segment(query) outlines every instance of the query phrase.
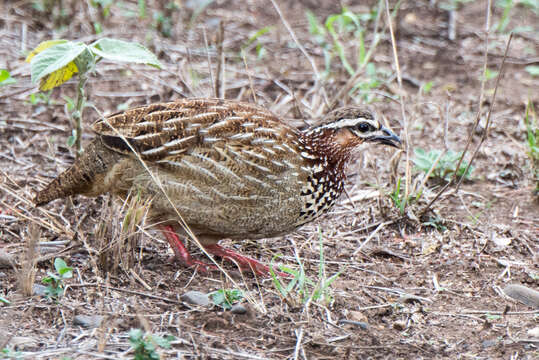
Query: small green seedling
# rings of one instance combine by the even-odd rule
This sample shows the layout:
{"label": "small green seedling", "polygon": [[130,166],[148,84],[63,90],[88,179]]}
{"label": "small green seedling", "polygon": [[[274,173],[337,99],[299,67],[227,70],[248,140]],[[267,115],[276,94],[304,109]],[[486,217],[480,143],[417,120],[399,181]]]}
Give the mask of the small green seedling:
{"label": "small green seedling", "polygon": [[3,359],[18,359],[22,358],[22,354],[18,351],[13,350],[8,348],[2,348],[0,352],[0,358]]}
{"label": "small green seedling", "polygon": [[[389,195],[389,196],[393,203],[399,210],[400,214],[403,215],[405,210],[406,204],[408,204],[413,200],[413,196],[408,196],[407,200],[405,197],[404,192],[401,193],[402,189],[401,187],[401,183],[402,179],[400,177],[397,181],[396,188]],[[418,194],[417,199],[420,195],[422,194]]]}
{"label": "small green seedling", "polygon": [[530,158],[532,165],[532,171],[534,174],[536,185],[536,193],[539,194],[539,128],[537,125],[536,115],[532,101],[528,101],[526,108],[524,119],[526,126],[527,132],[527,136],[528,154]]}
{"label": "small green seedling", "polygon": [[323,247],[322,234],[320,228],[318,228],[319,236],[320,257],[317,281],[309,279],[306,275],[303,264],[296,253],[296,260],[299,266],[299,271],[285,266],[280,266],[279,270],[294,277],[286,284],[282,279],[278,277],[274,270],[273,261],[270,265],[270,274],[274,285],[284,299],[292,300],[293,302],[305,304],[311,300],[316,302],[320,302],[327,306],[333,300],[331,285],[341,274],[343,269],[328,278],[326,276],[325,261]]}
{"label": "small green seedling", "polygon": [[9,300],[2,296],[0,296],[0,303],[3,303],[7,305],[9,305],[12,303]]}
{"label": "small green seedling", "polygon": [[428,152],[420,148],[416,148],[414,151],[415,156],[413,161],[417,170],[427,173],[434,167],[431,173],[431,177],[437,179],[441,179],[445,181],[449,181],[456,171],[458,177],[463,177],[469,181],[474,168],[471,165],[466,171],[468,164],[466,161],[462,161],[457,172],[456,168],[457,164],[463,152],[455,152],[449,149],[436,163],[436,159],[442,154],[442,150],[432,150]]}
{"label": "small green seedling", "polygon": [[244,297],[243,292],[238,289],[221,289],[211,293],[213,303],[216,305],[221,307],[226,310],[231,309],[234,304],[240,302]]}
{"label": "small green seedling", "polygon": [[5,69],[0,69],[0,87],[13,84],[17,82],[16,81],[13,77],[12,79],[10,72]]}
{"label": "small green seedling", "polygon": [[49,298],[53,299],[57,299],[63,295],[64,287],[64,280],[72,278],[73,274],[73,269],[67,265],[65,261],[60,258],[56,258],[54,262],[56,273],[48,272],[48,276],[42,279],[42,283],[48,285],[45,290],[45,295]]}
{"label": "small green seedling", "polygon": [[159,360],[160,358],[159,354],[157,353],[157,349],[160,347],[168,350],[171,346],[170,342],[176,339],[174,336],[168,335],[163,337],[156,335],[150,334],[146,334],[140,329],[132,329],[129,333],[129,341],[134,350],[135,355],[134,360]]}
{"label": "small green seedling", "polygon": [[117,62],[141,63],[160,68],[161,66],[155,55],[140,44],[109,38],[102,38],[89,45],[82,42],[69,41],[61,39],[42,42],[30,53],[26,59],[31,65],[31,77],[33,83],[39,83],[39,89],[43,91],[50,90],[66,82],[76,74],[78,75],[77,95],[74,109],[71,114],[73,124],[76,150],[78,155],[81,151],[81,143],[82,129],[81,125],[82,113],[86,103],[86,97],[84,90],[89,74],[93,73],[98,62],[104,59]]}
{"label": "small green seedling", "polygon": [[255,48],[258,59],[260,59],[264,57],[266,53],[266,50],[263,45],[259,38],[265,34],[270,32],[273,28],[274,27],[268,26],[265,27],[255,32],[242,47],[241,52],[242,52],[248,47],[252,44],[254,43],[256,44]]}

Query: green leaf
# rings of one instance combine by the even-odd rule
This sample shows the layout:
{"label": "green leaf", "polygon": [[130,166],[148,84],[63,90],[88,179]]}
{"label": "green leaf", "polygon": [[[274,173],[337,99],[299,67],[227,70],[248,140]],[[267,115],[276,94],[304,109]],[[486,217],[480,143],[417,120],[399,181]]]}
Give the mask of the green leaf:
{"label": "green leaf", "polygon": [[91,51],[95,54],[111,61],[148,64],[157,68],[161,68],[161,65],[156,56],[150,51],[140,44],[126,41],[108,38],[102,38],[91,45]]}
{"label": "green leaf", "polygon": [[16,80],[13,78],[11,77],[10,72],[4,69],[0,69],[0,86],[10,85],[11,84],[16,83]]}
{"label": "green leaf", "polygon": [[71,278],[72,276],[72,268],[68,266],[64,260],[60,258],[56,258],[54,262],[54,265],[57,272],[63,278]]}
{"label": "green leaf", "polygon": [[5,304],[10,305],[11,303],[11,302],[2,296],[0,296],[0,302],[4,303]]}
{"label": "green leaf", "polygon": [[74,73],[79,71],[73,61],[88,47],[84,43],[78,42],[68,42],[57,44],[48,48],[37,54],[31,61],[31,74],[32,82],[34,83],[43,78],[56,72],[55,76],[46,80],[45,86],[40,86],[40,90],[48,90],[70,79]]}
{"label": "green leaf", "polygon": [[530,74],[533,76],[539,76],[539,66],[534,65],[530,65],[530,66],[525,67],[525,70]]}
{"label": "green leaf", "polygon": [[55,40],[51,40],[45,41],[41,43],[33,50],[30,53],[25,60],[26,62],[30,63],[33,57],[39,53],[53,46],[59,44],[66,43],[69,41],[67,40],[61,39],[57,39]]}

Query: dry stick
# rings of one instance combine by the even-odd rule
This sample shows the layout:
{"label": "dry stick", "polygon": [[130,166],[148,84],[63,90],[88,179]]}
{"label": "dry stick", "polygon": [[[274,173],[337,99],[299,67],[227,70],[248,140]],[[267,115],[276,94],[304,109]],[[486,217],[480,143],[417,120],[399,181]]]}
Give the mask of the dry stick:
{"label": "dry stick", "polygon": [[242,51],[242,57],[246,71],[249,81],[249,83],[251,91],[253,98],[254,103],[257,103],[257,99],[253,84],[252,78],[251,74],[249,70],[244,51]]}
{"label": "dry stick", "polygon": [[396,42],[393,29],[391,16],[389,10],[389,4],[388,0],[385,0],[386,14],[387,20],[390,33],[393,53],[397,74],[397,78],[399,87],[400,107],[401,107],[402,123],[405,136],[405,142],[406,146],[405,151],[406,156],[405,183],[405,188],[403,208],[406,207],[408,199],[408,195],[410,191],[411,171],[410,166],[409,147],[409,143],[408,124],[404,104],[404,100],[402,96],[403,92],[402,83],[402,77],[398,57]]}
{"label": "dry stick", "polygon": [[[480,142],[475,149],[469,162],[463,174],[460,178],[455,191],[458,191],[458,188],[461,183],[479,150],[481,146],[486,139],[488,135],[488,131],[490,127],[491,122],[490,120],[492,111],[496,97],[497,91],[501,77],[503,74],[504,67],[506,58],[511,41],[513,33],[511,33],[508,40],[500,68],[500,71],[497,77],[495,86],[493,94],[490,101],[489,110],[487,115],[487,119],[484,131],[482,136]],[[461,162],[465,154],[464,151],[457,166],[454,175],[452,178],[436,195],[425,207],[420,213],[420,217],[427,212],[433,204],[446,190],[456,179],[457,175],[457,170],[460,168]],[[473,134],[474,129],[472,129],[470,134]]]}
{"label": "dry stick", "polygon": [[492,96],[487,116],[485,128],[482,135],[480,142],[475,149],[470,160],[467,165],[465,170],[459,180],[456,187],[457,192],[463,180],[478,152],[481,146],[488,136],[490,128],[492,110],[494,106],[495,101],[500,80],[503,75],[505,62],[510,45],[513,35],[513,33],[511,32],[508,40],[500,68],[500,71],[496,79],[496,81],[493,95]]}
{"label": "dry stick", "polygon": [[[211,57],[210,59],[209,48],[206,33],[205,27],[203,27],[203,35],[205,46],[207,57],[208,67],[210,75],[210,77],[211,87],[215,89],[216,88],[214,84],[214,78],[212,68]],[[218,94],[215,94],[216,97],[219,97]]]}
{"label": "dry stick", "polygon": [[319,72],[315,62],[311,56],[307,52],[303,46],[298,40],[293,30],[288,23],[284,17],[280,9],[275,0],[271,0],[272,3],[281,20],[292,38],[300,50],[310,63],[316,78],[316,83],[320,88],[325,102],[327,107],[329,107],[329,103],[325,89],[323,86]]}
{"label": "dry stick", "polygon": [[215,96],[218,98],[224,98],[224,89],[225,88],[221,89],[221,78],[222,76],[224,81],[224,55],[223,51],[224,33],[224,28],[223,21],[219,21],[219,31],[217,37],[217,48],[218,58],[215,85]]}

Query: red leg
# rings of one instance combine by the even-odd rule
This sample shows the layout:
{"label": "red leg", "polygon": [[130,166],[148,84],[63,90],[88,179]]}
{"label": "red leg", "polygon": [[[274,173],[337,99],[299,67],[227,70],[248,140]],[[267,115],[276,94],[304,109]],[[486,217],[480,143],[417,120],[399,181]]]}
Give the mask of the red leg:
{"label": "red leg", "polygon": [[[250,270],[254,273],[258,275],[269,275],[270,273],[269,267],[258,261],[240,254],[229,249],[224,248],[216,243],[212,245],[206,245],[205,248],[209,253],[223,258],[233,262],[237,264],[241,270]],[[274,269],[274,273],[282,277],[291,277],[290,274],[280,272]]]}
{"label": "red leg", "polygon": [[189,267],[194,266],[199,270],[203,272],[206,272],[210,270],[216,270],[217,267],[205,263],[192,258],[187,249],[174,230],[172,226],[168,225],[162,227],[162,231],[170,245],[175,254],[175,257]]}

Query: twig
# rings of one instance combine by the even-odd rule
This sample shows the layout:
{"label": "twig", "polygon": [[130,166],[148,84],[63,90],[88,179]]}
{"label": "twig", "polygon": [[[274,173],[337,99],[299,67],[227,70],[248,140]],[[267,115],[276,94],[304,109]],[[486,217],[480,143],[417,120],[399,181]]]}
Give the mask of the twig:
{"label": "twig", "polygon": [[221,80],[222,76],[224,81],[224,75],[225,59],[223,51],[224,33],[224,25],[223,21],[219,21],[219,31],[217,37],[217,50],[218,56],[216,76],[215,83],[215,96],[218,98],[225,98],[224,87],[222,88]]}
{"label": "twig", "polygon": [[410,191],[411,173],[409,143],[410,145],[408,130],[408,125],[404,103],[402,81],[402,76],[398,56],[395,37],[389,10],[389,1],[385,0],[386,14],[390,35],[397,76],[399,91],[400,104],[402,120],[402,125],[404,133],[405,143],[405,152],[406,156],[405,165],[405,187],[403,207],[406,207]]}
{"label": "twig", "polygon": [[299,352],[301,348],[301,344],[303,337],[303,328],[301,327],[297,330],[295,331],[297,339],[295,347],[294,356],[294,360],[297,360],[299,355]]}
{"label": "twig", "polygon": [[[456,190],[458,190],[463,180],[478,152],[481,146],[484,142],[488,136],[490,128],[491,122],[491,118],[492,110],[494,106],[499,85],[500,79],[502,78],[505,67],[505,63],[510,45],[513,35],[513,33],[510,33],[506,46],[503,59],[500,67],[500,71],[497,77],[493,93],[491,99],[487,116],[485,128],[482,135],[481,139],[479,143],[476,147],[473,154],[469,161],[465,170],[457,183]],[[455,179],[457,173],[455,171]],[[459,167],[455,168],[459,170]]]}

